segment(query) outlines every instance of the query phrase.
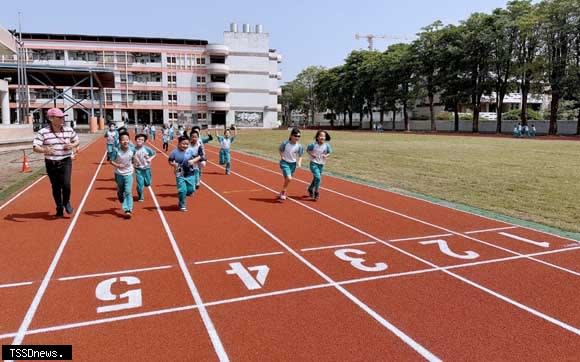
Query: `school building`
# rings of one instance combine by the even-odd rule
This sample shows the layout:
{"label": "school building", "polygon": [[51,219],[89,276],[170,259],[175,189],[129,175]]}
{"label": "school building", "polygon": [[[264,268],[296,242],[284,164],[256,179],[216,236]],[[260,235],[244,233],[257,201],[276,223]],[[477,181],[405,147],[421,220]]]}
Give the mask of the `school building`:
{"label": "school building", "polygon": [[[90,116],[86,109],[94,107],[96,117],[104,117],[106,121],[120,121],[159,124],[173,122],[177,124],[237,125],[241,126],[270,128],[278,126],[278,113],[282,110],[277,98],[282,94],[279,82],[282,76],[277,66],[282,60],[281,55],[269,45],[269,34],[263,31],[262,25],[251,26],[245,23],[239,30],[237,24],[231,24],[229,31],[225,31],[223,43],[209,43],[205,40],[180,38],[164,38],[40,33],[22,33],[23,46],[26,51],[26,64],[53,67],[85,67],[89,69],[107,69],[114,72],[114,88],[93,89],[79,86],[57,89],[64,94],[56,100],[51,100],[56,92],[43,85],[30,85],[28,94],[29,108],[36,123],[44,122],[46,110],[55,106],[66,110],[67,120],[73,120],[78,124],[88,124]],[[22,123],[18,119],[15,79],[9,85],[9,103],[11,123]],[[0,58],[0,63],[16,63],[17,56],[4,54]]]}

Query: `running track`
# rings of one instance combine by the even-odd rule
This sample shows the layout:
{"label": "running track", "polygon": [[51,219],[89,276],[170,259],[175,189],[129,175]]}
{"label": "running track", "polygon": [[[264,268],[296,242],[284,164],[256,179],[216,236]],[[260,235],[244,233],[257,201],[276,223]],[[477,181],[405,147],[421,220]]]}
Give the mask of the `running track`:
{"label": "running track", "polygon": [[210,161],[204,170],[203,185],[188,201],[188,213],[178,211],[174,177],[161,150],[153,163],[153,182],[143,203],[136,203],[132,220],[124,220],[116,196],[112,167],[104,161],[104,143],[100,139],[78,155],[73,171],[73,201],[76,211],[70,218],[54,220],[49,181],[45,178],[0,208],[0,343],[5,344],[72,344],[74,360],[318,360],[543,360],[577,360],[580,355],[580,242],[442,207],[417,199],[326,176],[319,202],[311,201],[305,196],[311,173],[299,169],[289,191],[290,199],[281,204],[274,200],[282,182],[276,163],[233,152],[233,175],[225,176],[214,147],[208,147]]}

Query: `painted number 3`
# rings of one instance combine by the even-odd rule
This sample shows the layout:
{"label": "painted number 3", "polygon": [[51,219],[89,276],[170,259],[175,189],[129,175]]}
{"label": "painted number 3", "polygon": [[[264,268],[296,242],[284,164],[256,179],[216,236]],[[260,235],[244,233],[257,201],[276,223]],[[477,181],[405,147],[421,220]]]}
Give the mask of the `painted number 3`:
{"label": "painted number 3", "polygon": [[346,254],[366,255],[366,252],[356,249],[340,249],[336,250],[334,254],[340,259],[344,261],[348,262],[354,267],[360,270],[367,272],[378,272],[386,270],[389,266],[384,262],[376,263],[372,266],[368,266],[364,264],[366,260],[364,258],[354,257]]}
{"label": "painted number 3", "polygon": [[126,299],[126,302],[116,304],[97,307],[97,313],[101,313],[117,311],[127,309],[142,307],[142,298],[141,289],[135,288],[118,295],[113,293],[112,290],[113,285],[119,281],[129,286],[140,284],[140,280],[136,277],[128,276],[108,279],[99,283],[96,288],[95,293],[96,296],[99,300],[108,302]]}

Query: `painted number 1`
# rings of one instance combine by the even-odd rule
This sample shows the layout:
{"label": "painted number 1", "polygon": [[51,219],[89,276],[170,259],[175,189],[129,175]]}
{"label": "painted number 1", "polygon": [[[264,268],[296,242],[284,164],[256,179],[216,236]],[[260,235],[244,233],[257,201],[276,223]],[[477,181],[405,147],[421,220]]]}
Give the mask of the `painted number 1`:
{"label": "painted number 1", "polygon": [[368,266],[364,264],[366,260],[364,258],[354,257],[346,254],[366,255],[366,252],[356,249],[340,249],[336,250],[334,254],[340,259],[344,261],[348,262],[354,267],[360,270],[367,272],[378,272],[386,270],[389,266],[384,262],[376,263],[372,266]]}
{"label": "painted number 1", "polygon": [[112,289],[113,285],[119,281],[129,286],[141,284],[138,278],[130,276],[126,276],[124,277],[107,279],[98,284],[95,291],[96,296],[99,300],[108,302],[126,299],[126,302],[107,306],[97,307],[97,313],[101,313],[117,311],[127,309],[142,307],[142,296],[140,288],[131,289],[119,295],[113,294]]}
{"label": "painted number 1", "polygon": [[[229,263],[231,269],[225,271],[230,275],[237,275],[245,285],[247,289],[252,290],[260,289],[264,286],[267,276],[269,272],[269,268],[267,265],[263,265],[255,266],[247,268],[243,266],[239,261],[235,263]],[[253,271],[258,272],[255,278],[250,272]]]}

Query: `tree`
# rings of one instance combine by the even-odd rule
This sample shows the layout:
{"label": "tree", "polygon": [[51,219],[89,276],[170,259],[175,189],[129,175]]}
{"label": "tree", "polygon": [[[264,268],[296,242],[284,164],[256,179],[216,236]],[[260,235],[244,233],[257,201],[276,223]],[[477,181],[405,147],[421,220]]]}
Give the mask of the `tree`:
{"label": "tree", "polygon": [[493,17],[489,15],[481,13],[473,13],[467,20],[462,22],[465,28],[464,35],[464,49],[469,68],[471,98],[471,102],[473,109],[473,132],[478,132],[479,113],[481,109],[481,101],[482,95],[491,93],[490,54],[493,42]]}
{"label": "tree", "polygon": [[302,112],[306,97],[307,91],[303,85],[299,83],[294,80],[282,86],[282,92],[281,101],[283,112],[283,124],[287,126],[291,124],[291,116],[293,111],[298,111]]}
{"label": "tree", "polygon": [[502,9],[495,9],[492,14],[492,25],[493,41],[490,56],[490,60],[491,78],[496,96],[496,109],[497,121],[496,132],[501,133],[502,114],[505,95],[512,88],[513,84],[512,78],[514,74],[514,65],[515,43],[518,30],[513,12]]}
{"label": "tree", "polygon": [[418,75],[417,79],[416,87],[425,89],[428,99],[430,112],[431,128],[434,132],[435,128],[434,103],[434,96],[440,91],[440,86],[435,80],[439,71],[438,67],[440,54],[440,50],[438,47],[441,34],[439,31],[443,24],[438,20],[433,23],[423,28],[421,32],[418,34],[419,38],[412,43],[413,50],[412,53],[415,57],[416,70]]}
{"label": "tree", "polygon": [[319,73],[325,69],[323,67],[315,66],[310,66],[305,69],[299,73],[294,81],[301,87],[305,90],[305,95],[302,106],[302,109],[307,116],[307,124],[311,124],[314,122],[314,118],[315,114],[320,108],[318,100],[317,101],[315,90],[314,90]]}

